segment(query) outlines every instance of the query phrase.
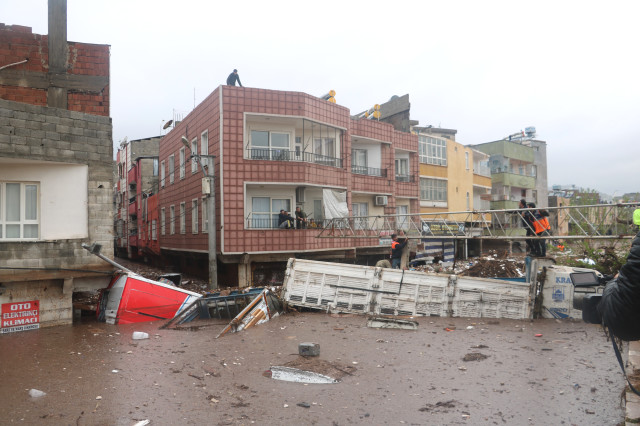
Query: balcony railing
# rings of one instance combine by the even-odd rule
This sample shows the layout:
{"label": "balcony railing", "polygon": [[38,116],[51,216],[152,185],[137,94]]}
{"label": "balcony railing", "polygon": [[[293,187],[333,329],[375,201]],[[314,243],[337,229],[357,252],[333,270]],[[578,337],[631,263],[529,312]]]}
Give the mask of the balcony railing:
{"label": "balcony railing", "polygon": [[352,165],[352,173],[357,174],[372,176],[381,177],[387,177],[387,170],[385,169],[374,168],[356,165]]}
{"label": "balcony railing", "polygon": [[[294,229],[298,226],[294,219],[293,228],[280,228],[278,215],[270,217],[268,213],[256,213],[250,212],[245,221],[245,229]],[[303,227],[297,229],[307,229],[322,228],[324,220],[316,221],[309,217],[306,225],[300,225]]]}
{"label": "balcony railing", "polygon": [[398,182],[411,182],[411,183],[415,182],[415,176],[413,175],[400,175],[396,174],[395,176],[395,180]]}
{"label": "balcony railing", "polygon": [[247,158],[254,160],[287,161],[302,162],[324,165],[340,168],[342,167],[342,159],[333,157],[326,156],[309,152],[303,152],[280,149],[260,148],[249,148],[247,151]]}

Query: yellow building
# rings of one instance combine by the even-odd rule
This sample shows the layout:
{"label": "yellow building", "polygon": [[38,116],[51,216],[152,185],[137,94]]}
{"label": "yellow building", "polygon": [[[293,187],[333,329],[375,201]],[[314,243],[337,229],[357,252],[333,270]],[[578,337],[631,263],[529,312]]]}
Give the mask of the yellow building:
{"label": "yellow building", "polygon": [[[455,141],[456,130],[427,127],[414,127],[413,132],[417,134],[419,139],[419,168],[420,190],[420,213],[461,212],[488,209],[491,190],[491,177],[488,162],[489,156],[459,143]],[[464,220],[466,215],[461,215],[448,216],[448,219],[455,219]]]}

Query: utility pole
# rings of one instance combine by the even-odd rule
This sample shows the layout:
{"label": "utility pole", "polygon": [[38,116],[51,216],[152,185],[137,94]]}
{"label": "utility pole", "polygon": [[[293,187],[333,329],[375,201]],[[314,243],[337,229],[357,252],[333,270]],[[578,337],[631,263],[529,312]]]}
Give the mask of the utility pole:
{"label": "utility pole", "polygon": [[[191,153],[190,158],[195,158],[198,162],[203,173],[202,184],[202,189],[203,193],[206,197],[207,208],[208,234],[208,265],[209,277],[208,290],[216,290],[218,287],[217,274],[217,258],[216,235],[215,210],[215,181],[214,164],[215,156],[208,155],[204,156],[192,153],[187,137],[182,136],[181,141]],[[203,156],[208,159],[206,168],[203,162]]]}

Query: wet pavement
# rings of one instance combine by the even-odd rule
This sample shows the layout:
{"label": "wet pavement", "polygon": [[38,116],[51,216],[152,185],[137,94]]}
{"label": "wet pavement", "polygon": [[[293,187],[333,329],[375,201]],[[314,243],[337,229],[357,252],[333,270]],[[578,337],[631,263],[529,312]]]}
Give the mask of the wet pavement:
{"label": "wet pavement", "polygon": [[[179,424],[307,424],[330,425],[363,424],[415,424],[616,425],[625,419],[619,400],[625,384],[611,347],[599,327],[576,321],[540,320],[531,321],[419,317],[417,331],[367,328],[367,318],[355,316],[337,317],[319,313],[287,314],[248,330],[214,339],[225,324],[212,322],[197,330],[159,330],[160,322],[116,326],[90,321],[9,335],[0,336],[1,424],[132,425],[147,418],[152,425]],[[355,372],[342,378],[339,384],[303,384],[272,380],[265,372],[271,365],[283,365],[296,359],[300,342],[319,342],[321,359],[355,367]],[[150,333],[148,340],[131,340],[134,330]],[[47,395],[36,399],[29,396],[29,389],[43,390]]]}

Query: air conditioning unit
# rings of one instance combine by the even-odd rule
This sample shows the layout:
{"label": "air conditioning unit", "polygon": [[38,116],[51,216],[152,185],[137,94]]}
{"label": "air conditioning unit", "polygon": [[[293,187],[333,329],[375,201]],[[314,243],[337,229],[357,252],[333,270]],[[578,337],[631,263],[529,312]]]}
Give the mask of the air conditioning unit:
{"label": "air conditioning unit", "polygon": [[375,205],[378,206],[386,206],[388,203],[388,196],[380,195],[376,196],[375,197]]}
{"label": "air conditioning unit", "polygon": [[305,201],[305,187],[297,187],[296,190],[296,202],[299,203],[304,203]]}

